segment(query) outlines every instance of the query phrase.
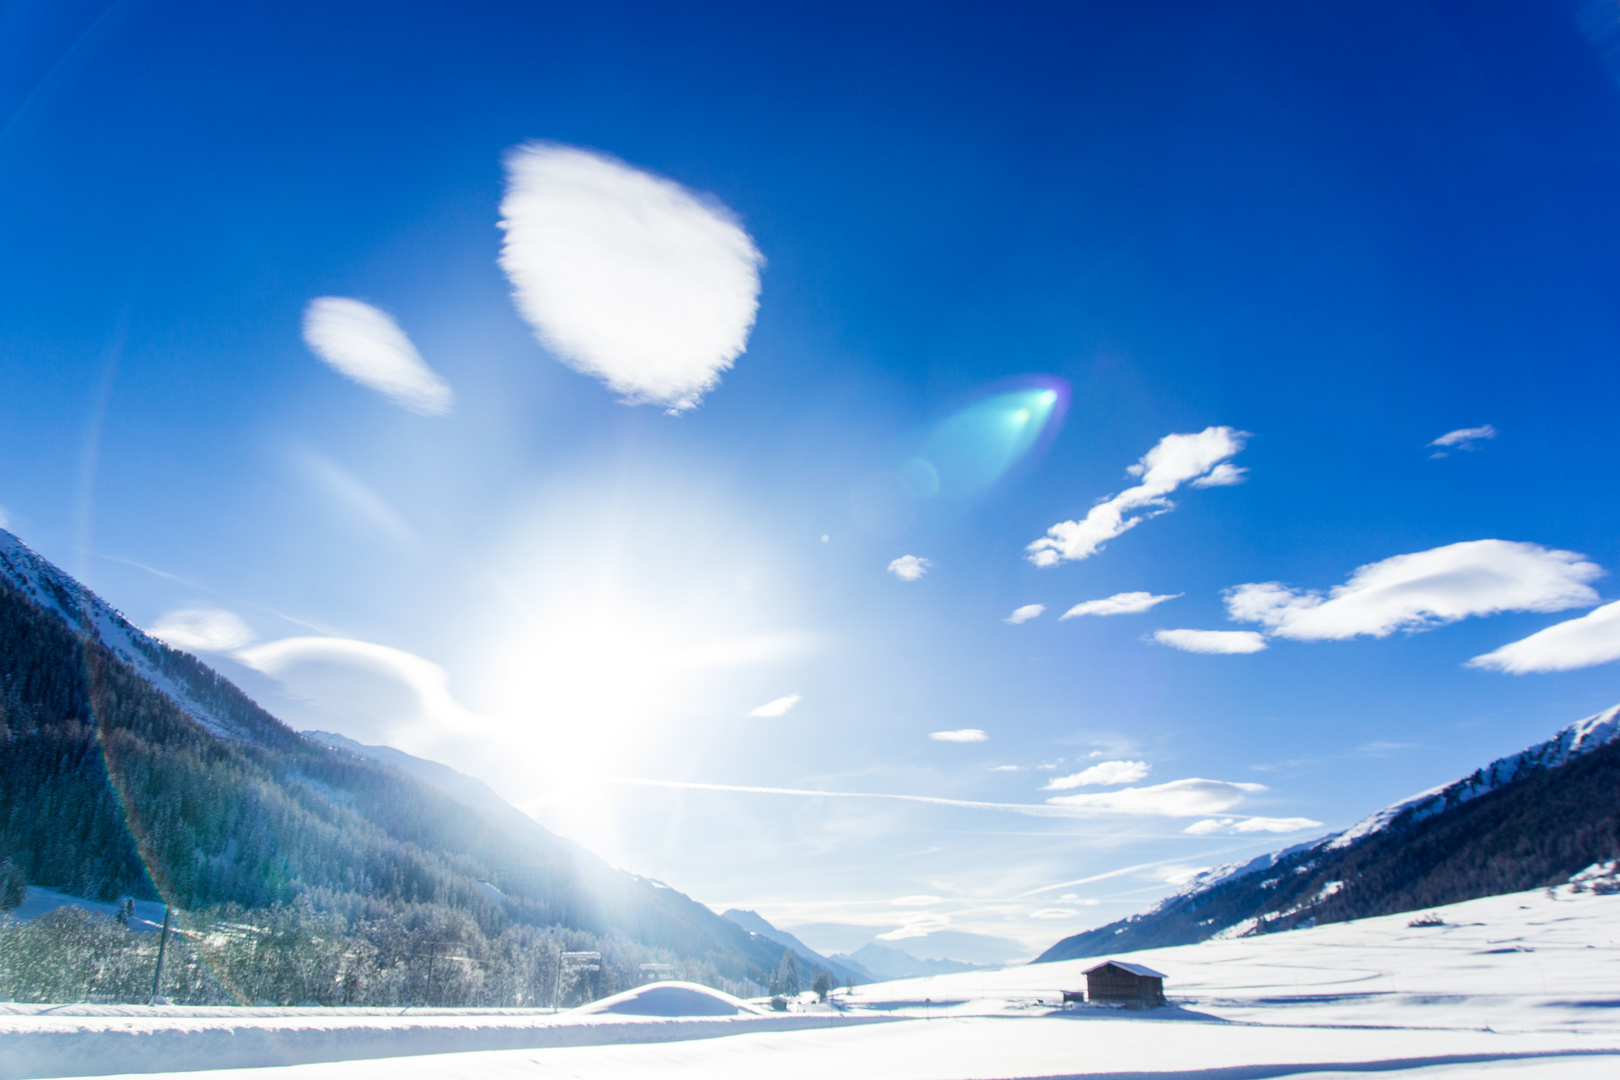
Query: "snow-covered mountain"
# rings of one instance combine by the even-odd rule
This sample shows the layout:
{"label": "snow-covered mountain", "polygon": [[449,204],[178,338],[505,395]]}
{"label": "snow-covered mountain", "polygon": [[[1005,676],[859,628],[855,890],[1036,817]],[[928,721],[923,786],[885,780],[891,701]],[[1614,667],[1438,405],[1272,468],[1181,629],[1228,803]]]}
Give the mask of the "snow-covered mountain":
{"label": "snow-covered mountain", "polygon": [[223,738],[259,743],[285,741],[285,729],[273,721],[230,682],[188,654],[172,648],[134,626],[123,615],[75,579],[32,550],[15,535],[0,528],[0,580],[9,583],[41,607],[64,621],[79,635],[102,644],[152,686],[166,695],[187,715],[210,732]]}
{"label": "snow-covered mountain", "polygon": [[1237,936],[1404,911],[1567,881],[1586,867],[1620,856],[1620,705],[1616,706],[1567,726],[1549,740],[1497,760],[1463,778],[1385,807],[1345,831],[1248,860],[1207,870],[1142,914],[1061,940],[1036,962],[1190,943],[1218,936]]}

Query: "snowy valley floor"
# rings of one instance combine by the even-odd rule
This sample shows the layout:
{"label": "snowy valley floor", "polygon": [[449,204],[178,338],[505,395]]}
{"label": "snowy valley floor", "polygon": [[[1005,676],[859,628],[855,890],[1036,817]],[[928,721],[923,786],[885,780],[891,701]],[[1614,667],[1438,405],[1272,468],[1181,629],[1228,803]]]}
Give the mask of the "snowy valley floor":
{"label": "snowy valley floor", "polygon": [[555,1019],[519,1011],[229,1010],[0,1006],[0,1078],[89,1075],[237,1066],[179,1073],[193,1080],[361,1080],[455,1078],[628,1080],[633,1077],[944,1080],[1071,1076],[1267,1078],[1381,1074],[1408,1077],[1620,1077],[1620,897],[1571,893],[1566,889],[1483,899],[1438,909],[1443,926],[1410,927],[1410,914],[1266,936],[1120,955],[1165,972],[1172,1008],[1139,1013],[1054,1006],[1064,989],[1082,989],[1091,959],[858,987],[843,1016],[814,1012],[781,1017],[658,1019],[564,1013]]}

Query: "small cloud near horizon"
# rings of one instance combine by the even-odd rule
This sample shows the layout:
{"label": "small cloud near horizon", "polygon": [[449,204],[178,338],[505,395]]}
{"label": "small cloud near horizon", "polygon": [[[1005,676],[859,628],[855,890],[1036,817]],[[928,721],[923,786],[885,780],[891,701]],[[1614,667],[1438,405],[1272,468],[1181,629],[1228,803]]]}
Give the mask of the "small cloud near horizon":
{"label": "small cloud near horizon", "polygon": [[1037,617],[1047,609],[1041,604],[1028,604],[1015,609],[1004,621],[1010,624],[1021,624]]}
{"label": "small cloud near horizon", "polygon": [[771,701],[755,708],[744,714],[750,718],[774,718],[783,716],[787,713],[802,700],[802,695],[797,692]]}
{"label": "small cloud near horizon", "polygon": [[507,184],[499,224],[506,235],[498,261],[512,285],[514,303],[541,343],[568,367],[602,381],[628,404],[662,404],[671,414],[695,408],[745,350],[757,313],[763,257],[734,214],[716,200],[604,154],[545,141],[516,146],[506,157]]}
{"label": "small cloud near horizon", "polygon": [[1238,819],[1230,818],[1210,818],[1196,822],[1186,827],[1183,832],[1190,835],[1199,836],[1215,835],[1278,834],[1324,828],[1323,823],[1309,818],[1285,818],[1251,817]]}
{"label": "small cloud near horizon", "polygon": [[956,730],[932,732],[928,737],[936,741],[959,743],[983,742],[988,740],[988,735],[983,730],[970,728]]}
{"label": "small cloud near horizon", "polygon": [[1168,629],[1155,631],[1152,637],[1157,642],[1182,651],[1214,655],[1235,655],[1250,654],[1265,650],[1268,646],[1263,634],[1252,631],[1217,631],[1190,629]]}
{"label": "small cloud near horizon", "polygon": [[1157,595],[1144,591],[1118,593],[1107,598],[1082,602],[1073,606],[1060,617],[1060,621],[1083,616],[1110,616],[1145,612],[1159,604],[1179,597],[1184,594]]}
{"label": "small cloud near horizon", "polygon": [[387,313],[353,298],[327,296],[314,299],[306,307],[303,323],[303,339],[318,358],[352,381],[376,391],[397,406],[424,416],[446,416],[453,408],[454,394],[441,377],[428,366],[407,335]]}
{"label": "small cloud near horizon", "polygon": [[1145,778],[1152,769],[1145,761],[1114,760],[1102,762],[1069,776],[1052,778],[1041,790],[1065,790],[1085,786],[1104,786],[1131,783]]}
{"label": "small cloud near horizon", "polygon": [[1062,562],[1085,560],[1100,551],[1105,543],[1149,519],[1173,511],[1175,504],[1167,497],[1187,481],[1201,487],[1226,486],[1242,482],[1244,470],[1226,462],[1244,448],[1247,433],[1225,426],[1212,426],[1199,433],[1170,434],[1166,436],[1126,472],[1141,479],[1141,483],[1093,505],[1084,519],[1060,522],[1050,527],[1046,536],[1027,545],[1028,560],[1039,567],[1054,567]]}
{"label": "small cloud near horizon", "polygon": [[1116,791],[1057,796],[1045,800],[1049,804],[1098,812],[1170,817],[1203,817],[1219,814],[1239,804],[1250,794],[1267,790],[1266,785],[1244,782],[1230,782],[1197,778],[1188,778],[1140,788],[1125,788]]}
{"label": "small cloud near horizon", "polygon": [[1493,425],[1486,424],[1478,427],[1453,430],[1433,440],[1427,446],[1431,448],[1440,448],[1430,455],[1431,459],[1448,457],[1448,448],[1469,452],[1479,449],[1477,443],[1495,438],[1498,433]]}
{"label": "small cloud near horizon", "polygon": [[227,652],[249,644],[257,637],[244,621],[232,612],[220,609],[189,608],[172,611],[162,615],[146,633],[177,649],[209,652]]}
{"label": "small cloud near horizon", "polygon": [[932,565],[930,560],[908,554],[895,559],[888,564],[887,571],[903,581],[911,582],[920,579]]}

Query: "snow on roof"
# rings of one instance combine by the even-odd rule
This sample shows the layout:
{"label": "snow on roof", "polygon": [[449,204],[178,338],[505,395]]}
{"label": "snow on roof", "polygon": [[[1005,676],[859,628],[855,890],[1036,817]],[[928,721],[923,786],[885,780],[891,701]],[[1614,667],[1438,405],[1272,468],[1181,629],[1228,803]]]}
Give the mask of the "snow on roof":
{"label": "snow on roof", "polygon": [[1144,977],[1165,978],[1164,974],[1142,965],[1114,960],[1110,960],[1085,971],[1087,975],[1101,971],[1110,966]]}

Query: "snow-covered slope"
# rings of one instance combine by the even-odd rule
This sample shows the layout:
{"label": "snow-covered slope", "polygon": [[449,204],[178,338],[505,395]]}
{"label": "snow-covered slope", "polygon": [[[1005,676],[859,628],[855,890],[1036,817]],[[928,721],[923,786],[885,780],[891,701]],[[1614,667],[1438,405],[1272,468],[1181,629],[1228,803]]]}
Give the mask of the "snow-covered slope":
{"label": "snow-covered slope", "polygon": [[100,642],[210,732],[226,738],[257,742],[285,738],[291,732],[246,698],[233,685],[193,657],[173,649],[134,626],[123,615],[69,575],[32,550],[15,535],[0,528],[0,580],[15,587],[47,611],[64,620],[79,636]]}
{"label": "snow-covered slope", "polygon": [[1549,740],[1495,761],[1465,778],[1418,794],[1384,808],[1331,839],[1326,846],[1331,850],[1348,847],[1365,837],[1387,829],[1399,819],[1404,824],[1412,824],[1499,788],[1530,771],[1556,767],[1581,754],[1588,753],[1620,738],[1620,704],[1567,726]]}

